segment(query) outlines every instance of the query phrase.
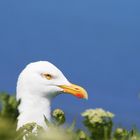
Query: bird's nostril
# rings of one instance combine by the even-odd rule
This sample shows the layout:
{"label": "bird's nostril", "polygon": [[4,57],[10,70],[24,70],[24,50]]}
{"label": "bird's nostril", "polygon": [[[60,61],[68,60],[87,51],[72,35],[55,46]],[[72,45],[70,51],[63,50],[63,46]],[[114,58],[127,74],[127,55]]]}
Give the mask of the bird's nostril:
{"label": "bird's nostril", "polygon": [[79,88],[75,88],[75,90],[79,90]]}

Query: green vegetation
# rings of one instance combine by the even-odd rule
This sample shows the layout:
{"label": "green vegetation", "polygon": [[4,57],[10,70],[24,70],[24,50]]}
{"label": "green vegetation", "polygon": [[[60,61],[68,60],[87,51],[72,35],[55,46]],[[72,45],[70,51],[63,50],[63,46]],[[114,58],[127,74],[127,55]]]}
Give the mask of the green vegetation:
{"label": "green vegetation", "polygon": [[50,122],[44,117],[45,122],[48,127],[47,131],[43,130],[43,128],[34,123],[27,124],[21,128],[20,129],[19,131],[16,131],[16,127],[18,112],[17,107],[19,103],[20,102],[16,102],[15,96],[11,96],[5,93],[1,93],[0,96],[0,104],[1,108],[0,113],[0,140],[22,140],[23,138],[27,140],[140,140],[140,138],[139,134],[136,130],[132,129],[133,130],[129,131],[123,128],[119,128],[113,129],[113,120],[114,114],[110,112],[106,111],[102,109],[91,109],[87,110],[81,114],[83,117],[83,123],[87,130],[86,132],[80,129],[75,128],[76,121],[74,120],[72,124],[70,126],[66,126],[65,123],[66,120],[65,115],[63,111],[59,109],[54,110],[52,113],[52,118],[53,118],[52,122]]}

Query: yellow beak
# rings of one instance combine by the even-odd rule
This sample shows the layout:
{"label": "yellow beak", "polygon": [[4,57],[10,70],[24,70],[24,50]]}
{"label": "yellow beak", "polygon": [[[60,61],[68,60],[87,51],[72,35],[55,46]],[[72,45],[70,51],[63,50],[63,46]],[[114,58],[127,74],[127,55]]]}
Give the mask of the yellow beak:
{"label": "yellow beak", "polygon": [[81,98],[88,99],[88,95],[85,89],[77,85],[72,84],[69,86],[65,85],[61,85],[58,87],[62,88],[64,93],[68,93],[73,95],[79,98]]}

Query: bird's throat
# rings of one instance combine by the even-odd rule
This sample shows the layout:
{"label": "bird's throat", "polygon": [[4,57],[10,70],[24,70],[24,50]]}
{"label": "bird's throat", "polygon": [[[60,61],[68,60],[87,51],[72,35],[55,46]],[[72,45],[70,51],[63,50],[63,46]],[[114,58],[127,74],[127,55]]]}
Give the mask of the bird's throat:
{"label": "bird's throat", "polygon": [[21,104],[20,104],[18,109],[20,114],[18,118],[18,125],[17,127],[18,129],[24,125],[28,123],[32,123],[34,122],[46,129],[47,127],[44,120],[44,115],[49,121],[51,117],[50,106],[50,100],[44,97],[37,96],[33,95],[28,95],[27,97],[23,97],[21,101]]}

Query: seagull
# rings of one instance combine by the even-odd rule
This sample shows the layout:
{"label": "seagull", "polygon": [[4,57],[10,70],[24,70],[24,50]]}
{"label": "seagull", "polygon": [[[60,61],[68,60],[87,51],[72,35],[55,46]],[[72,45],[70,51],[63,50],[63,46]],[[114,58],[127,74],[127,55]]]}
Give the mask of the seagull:
{"label": "seagull", "polygon": [[20,74],[18,78],[17,85],[16,99],[21,101],[19,107],[18,106],[19,114],[18,118],[17,129],[18,129],[26,124],[35,122],[36,124],[42,126],[45,130],[47,127],[44,118],[44,117],[50,121],[51,119],[51,102],[53,98],[62,93],[69,94],[70,94],[79,98],[88,99],[88,95],[85,89],[68,81],[67,79],[61,71],[55,66],[51,63],[47,61],[37,61],[39,62],[34,62],[27,65]]}

